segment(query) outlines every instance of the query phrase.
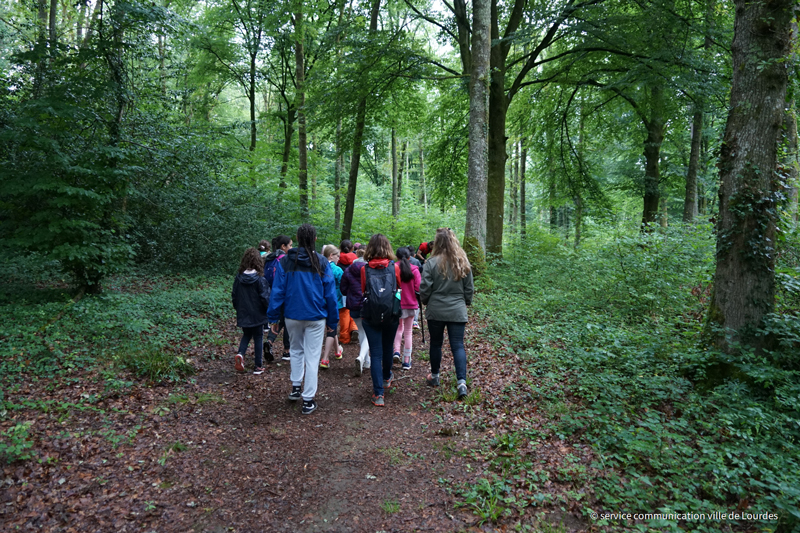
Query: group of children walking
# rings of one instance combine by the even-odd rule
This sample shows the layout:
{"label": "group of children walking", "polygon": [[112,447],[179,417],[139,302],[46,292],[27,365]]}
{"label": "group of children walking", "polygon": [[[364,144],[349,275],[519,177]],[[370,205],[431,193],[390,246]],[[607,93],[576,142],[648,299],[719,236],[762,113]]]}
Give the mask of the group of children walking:
{"label": "group of children walking", "polygon": [[303,400],[302,414],[310,414],[317,409],[318,368],[330,368],[331,358],[342,359],[342,345],[358,341],[360,348],[354,363],[357,376],[369,369],[373,385],[372,404],[385,406],[384,395],[395,379],[392,367],[396,360],[405,371],[412,366],[412,335],[422,304],[427,305],[426,317],[430,333],[430,372],[425,380],[432,387],[438,386],[444,332],[446,328],[454,358],[459,399],[467,395],[464,333],[467,320],[467,307],[473,300],[473,282],[470,264],[453,231],[448,228],[439,228],[433,241],[421,244],[416,250],[403,246],[395,252],[386,236],[375,233],[365,247],[343,239],[340,246],[324,245],[322,254],[316,253],[316,230],[310,223],[298,227],[296,248],[290,237],[282,235],[245,251],[232,289],[232,301],[237,314],[237,325],[243,332],[234,363],[236,371],[244,372],[244,357],[251,339],[254,344],[254,374],[264,373],[264,360],[272,362],[272,344],[283,329],[284,360],[290,361],[292,386],[289,400]]}

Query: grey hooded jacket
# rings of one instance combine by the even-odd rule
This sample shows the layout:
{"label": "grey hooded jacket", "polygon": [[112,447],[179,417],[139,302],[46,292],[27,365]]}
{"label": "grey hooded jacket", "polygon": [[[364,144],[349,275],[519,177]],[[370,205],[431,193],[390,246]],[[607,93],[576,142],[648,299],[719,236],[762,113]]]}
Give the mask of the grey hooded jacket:
{"label": "grey hooded jacket", "polygon": [[467,322],[467,306],[471,305],[474,292],[472,271],[464,278],[457,281],[442,275],[438,267],[441,256],[434,256],[426,261],[422,276],[420,287],[420,297],[423,304],[427,305],[425,317],[429,320],[435,320],[447,322],[458,322],[463,323]]}

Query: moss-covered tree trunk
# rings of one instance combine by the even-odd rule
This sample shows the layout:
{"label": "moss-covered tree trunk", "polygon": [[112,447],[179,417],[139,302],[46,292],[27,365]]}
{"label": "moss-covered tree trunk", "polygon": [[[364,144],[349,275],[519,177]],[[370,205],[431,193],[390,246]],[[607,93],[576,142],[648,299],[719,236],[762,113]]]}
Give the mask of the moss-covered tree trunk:
{"label": "moss-covered tree trunk", "polygon": [[778,179],[777,175],[778,151],[783,132],[788,72],[786,61],[791,51],[791,22],[795,15],[796,3],[792,0],[773,0],[769,2],[750,2],[746,0],[735,0],[736,14],[732,47],[733,61],[731,100],[720,157],[719,216],[717,226],[716,270],[708,320],[708,331],[715,344],[724,349],[730,349],[734,343],[743,343],[760,349],[767,341],[756,332],[766,315],[773,311],[775,298],[774,273]]}

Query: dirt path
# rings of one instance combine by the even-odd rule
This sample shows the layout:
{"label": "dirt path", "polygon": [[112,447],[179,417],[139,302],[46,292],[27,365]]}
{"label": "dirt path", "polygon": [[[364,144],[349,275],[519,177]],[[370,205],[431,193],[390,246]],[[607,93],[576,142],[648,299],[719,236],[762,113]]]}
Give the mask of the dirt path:
{"label": "dirt path", "polygon": [[[317,411],[308,417],[300,414],[300,403],[286,400],[290,388],[288,363],[277,359],[262,376],[235,373],[230,350],[238,340],[238,330],[228,323],[231,343],[195,359],[199,371],[194,384],[183,387],[147,387],[137,384],[123,394],[103,393],[104,383],[93,382],[91,375],[46,394],[60,398],[54,409],[31,410],[39,459],[5,467],[0,494],[0,528],[4,531],[241,531],[344,531],[462,531],[476,520],[471,514],[455,509],[445,486],[465,481],[463,459],[453,452],[465,444],[463,436],[441,430],[443,421],[421,406],[436,394],[424,384],[428,363],[416,358],[411,371],[394,370],[400,379],[387,396],[385,409],[372,406],[370,374],[353,377],[357,344],[345,346],[344,358],[320,373]],[[45,394],[46,380],[26,385],[7,399],[16,401]],[[97,411],[63,408],[71,401],[89,394],[101,395]],[[447,357],[442,372],[453,372]]]}

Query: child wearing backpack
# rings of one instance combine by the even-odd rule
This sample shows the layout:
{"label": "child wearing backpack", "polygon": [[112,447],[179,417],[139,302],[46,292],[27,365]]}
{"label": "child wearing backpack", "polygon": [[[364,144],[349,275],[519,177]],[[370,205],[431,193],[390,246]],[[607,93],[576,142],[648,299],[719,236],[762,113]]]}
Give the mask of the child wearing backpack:
{"label": "child wearing backpack", "polygon": [[[323,255],[329,262],[336,284],[337,305],[339,310],[340,327],[342,310],[344,306],[340,289],[341,279],[342,281],[343,270],[336,264],[339,258],[340,253],[338,248],[331,244],[323,246]],[[342,348],[338,343],[337,332],[327,332],[324,347],[324,352],[320,361],[320,367],[326,369],[330,368],[330,354],[335,344],[335,359],[342,359]]]}
{"label": "child wearing backpack", "polygon": [[369,240],[364,257],[368,264],[361,270],[361,287],[364,294],[364,301],[361,312],[363,329],[369,343],[373,389],[372,403],[376,406],[384,407],[384,391],[391,387],[394,377],[392,370],[392,349],[398,325],[400,310],[400,303],[397,292],[401,285],[399,265],[393,263],[395,257],[388,239],[383,234],[375,234]]}
{"label": "child wearing backpack", "polygon": [[[292,247],[292,241],[291,237],[284,235],[280,235],[272,239],[272,247],[274,251],[264,257],[264,276],[270,288],[273,286],[276,265]],[[285,328],[285,320],[281,316],[277,332],[267,329],[267,339],[264,343],[264,350],[268,362],[273,362],[272,351],[272,346],[277,337],[278,333],[283,329],[283,344],[284,352],[281,360],[290,361],[290,340],[288,332]]]}
{"label": "child wearing backpack", "polygon": [[402,361],[402,370],[411,370],[412,337],[413,331],[412,327],[419,304],[417,299],[421,278],[419,269],[410,263],[411,254],[407,248],[401,247],[397,253],[401,284],[401,315],[394,342],[394,351],[393,356],[395,360],[400,360],[400,351],[401,337],[404,341]]}
{"label": "child wearing backpack", "polygon": [[270,296],[270,289],[263,276],[263,262],[257,249],[251,247],[246,250],[242,258],[238,273],[233,284],[232,295],[232,302],[237,314],[237,326],[242,328],[243,333],[235,359],[235,369],[239,372],[244,372],[244,357],[251,339],[254,343],[254,374],[259,375],[264,372],[262,357],[262,349],[263,327],[266,322],[266,313],[268,308]]}
{"label": "child wearing backpack", "polygon": [[[351,344],[351,332],[357,331],[357,327],[354,321],[351,317],[349,308],[346,305],[340,309],[339,336],[339,344]],[[340,254],[337,264],[343,271],[349,267],[358,257],[353,252],[353,244],[349,239],[343,239],[340,244]]]}

